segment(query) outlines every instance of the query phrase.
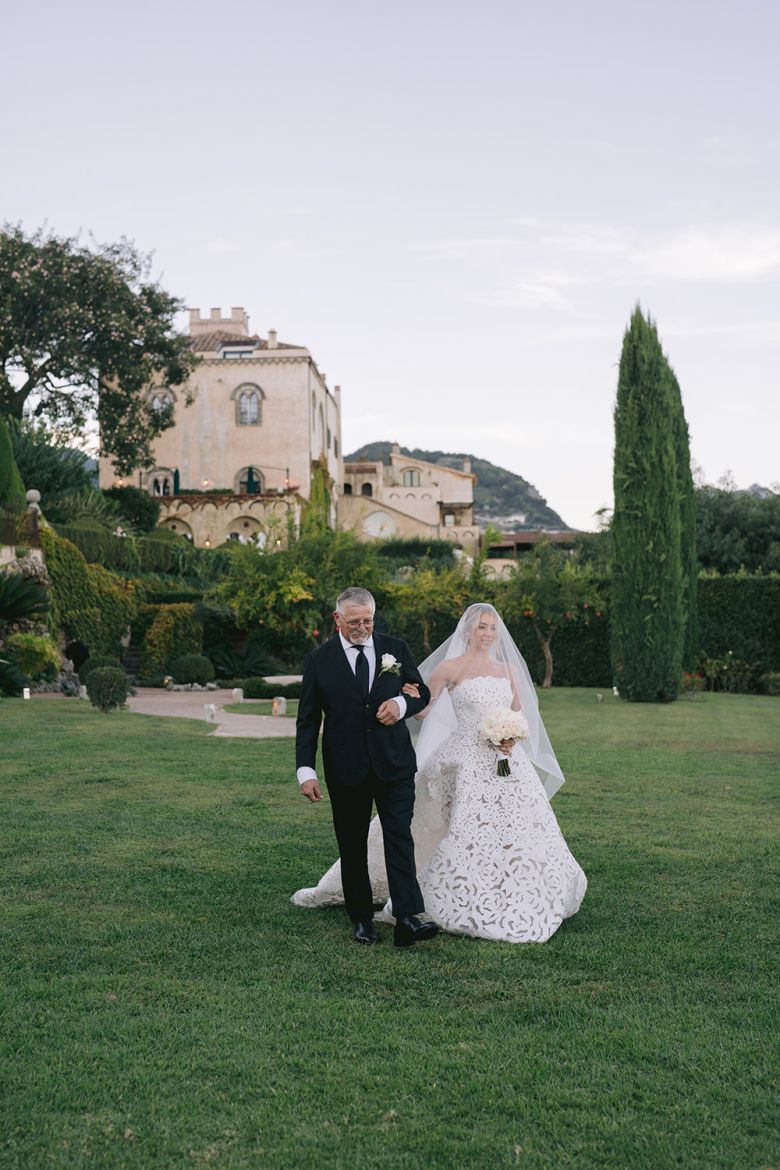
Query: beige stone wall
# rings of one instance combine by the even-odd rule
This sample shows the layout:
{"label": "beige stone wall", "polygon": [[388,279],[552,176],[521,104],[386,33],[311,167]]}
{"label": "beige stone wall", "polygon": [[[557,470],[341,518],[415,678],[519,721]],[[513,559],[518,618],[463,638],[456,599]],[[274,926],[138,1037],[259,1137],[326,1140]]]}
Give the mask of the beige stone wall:
{"label": "beige stone wall", "polygon": [[[178,470],[180,493],[189,489],[220,488],[237,492],[240,470],[250,466],[260,469],[264,490],[295,488],[304,499],[309,497],[312,463],[324,452],[337,497],[343,477],[339,388],[332,393],[307,348],[278,344],[272,330],[267,341],[249,357],[229,359],[207,350],[186,387],[164,388],[174,398],[175,424],[154,442],[155,467],[145,471],[139,469],[122,481],[151,491],[156,478],[162,484],[166,476],[172,492],[174,471]],[[209,318],[201,318],[197,310],[190,310],[192,340],[216,330],[241,338],[248,335],[248,319],[242,309],[233,309],[230,318],[222,317],[219,309],[213,309]],[[237,399],[242,388],[257,388],[262,406],[259,423],[240,423]],[[114,468],[105,458],[100,464],[100,485],[104,488],[119,481]],[[188,394],[192,396],[191,406],[184,405]]]}
{"label": "beige stone wall", "polygon": [[256,542],[260,533],[262,546],[270,549],[286,546],[288,518],[290,514],[297,529],[300,522],[302,499],[298,494],[289,493],[283,497],[273,498],[256,496],[190,497],[184,496],[162,500],[160,525],[187,537],[198,547],[216,547],[228,540],[238,537]]}
{"label": "beige stone wall", "polygon": [[[393,535],[405,537],[423,535],[452,540],[471,549],[478,546],[479,532],[473,517],[473,493],[474,477],[469,470],[461,471],[401,455],[397,443],[391,453],[389,465],[377,460],[344,464],[344,483],[352,488],[351,495],[344,494],[339,503],[340,526],[353,527],[370,538]],[[405,472],[412,473],[405,478],[419,479],[419,483],[404,483]],[[371,496],[364,495],[365,485],[370,485]]]}
{"label": "beige stone wall", "polygon": [[420,538],[448,539],[463,546],[466,551],[473,552],[479,546],[479,531],[476,525],[446,527],[440,524],[430,524],[390,505],[379,499],[352,494],[342,496],[339,502],[339,528],[353,530],[361,539]]}

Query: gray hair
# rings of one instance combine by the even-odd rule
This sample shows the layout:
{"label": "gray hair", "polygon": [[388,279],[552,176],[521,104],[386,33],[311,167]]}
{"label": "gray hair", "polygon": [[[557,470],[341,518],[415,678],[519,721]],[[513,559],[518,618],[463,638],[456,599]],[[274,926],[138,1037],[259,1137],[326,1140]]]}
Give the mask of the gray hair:
{"label": "gray hair", "polygon": [[343,614],[343,608],[347,605],[370,605],[373,611],[377,610],[374,597],[367,589],[360,587],[348,587],[340,593],[336,600],[336,610],[339,614]]}

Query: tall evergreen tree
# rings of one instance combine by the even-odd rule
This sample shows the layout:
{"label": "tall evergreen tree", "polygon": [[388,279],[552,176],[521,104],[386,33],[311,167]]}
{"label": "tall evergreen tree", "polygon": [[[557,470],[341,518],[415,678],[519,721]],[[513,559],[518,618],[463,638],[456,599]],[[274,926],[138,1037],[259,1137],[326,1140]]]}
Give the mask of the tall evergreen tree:
{"label": "tall evergreen tree", "polygon": [[675,450],[674,406],[669,369],[653,323],[637,306],[624,337],[619,372],[615,422],[613,549],[613,592],[611,618],[613,668],[621,696],[632,701],[671,701],[677,697],[681,677],[684,627],[683,586],[681,566],[681,522]]}
{"label": "tall evergreen tree", "polygon": [[4,505],[14,508],[22,508],[26,501],[25,489],[14,455],[13,445],[7,424],[4,419],[0,416],[0,508]]}
{"label": "tall evergreen tree", "polygon": [[699,650],[697,603],[698,562],[697,547],[697,507],[691,465],[689,434],[679,383],[671,367],[667,364],[674,415],[673,428],[681,527],[680,537],[681,545],[680,551],[683,588],[683,603],[685,624],[683,644],[683,667],[687,670],[694,670]]}

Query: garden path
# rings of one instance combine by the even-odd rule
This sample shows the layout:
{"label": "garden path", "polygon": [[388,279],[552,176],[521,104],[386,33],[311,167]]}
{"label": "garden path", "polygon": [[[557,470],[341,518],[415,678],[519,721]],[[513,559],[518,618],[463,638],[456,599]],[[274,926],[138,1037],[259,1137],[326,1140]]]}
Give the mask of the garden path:
{"label": "garden path", "polygon": [[[129,710],[141,714],[206,720],[205,705],[214,703],[216,710],[216,725],[213,734],[218,737],[260,738],[293,737],[295,733],[295,720],[291,718],[255,715],[244,715],[223,711],[223,706],[234,702],[232,689],[221,689],[214,691],[170,691],[164,688],[139,688],[138,693],[127,700]],[[298,681],[300,676],[279,676],[268,681],[281,683]]]}

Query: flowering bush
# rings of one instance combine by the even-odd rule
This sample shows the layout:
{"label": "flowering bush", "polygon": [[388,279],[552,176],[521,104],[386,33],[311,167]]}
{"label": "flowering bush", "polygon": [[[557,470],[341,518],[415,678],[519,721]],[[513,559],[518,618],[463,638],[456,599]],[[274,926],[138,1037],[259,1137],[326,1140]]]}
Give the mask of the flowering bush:
{"label": "flowering bush", "polygon": [[703,690],[704,686],[704,678],[701,673],[697,673],[685,671],[682,676],[681,684],[681,688],[684,693],[688,694],[689,698],[693,700],[697,694]]}

